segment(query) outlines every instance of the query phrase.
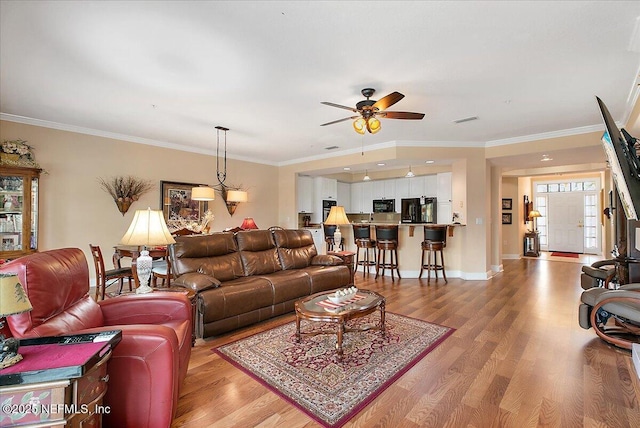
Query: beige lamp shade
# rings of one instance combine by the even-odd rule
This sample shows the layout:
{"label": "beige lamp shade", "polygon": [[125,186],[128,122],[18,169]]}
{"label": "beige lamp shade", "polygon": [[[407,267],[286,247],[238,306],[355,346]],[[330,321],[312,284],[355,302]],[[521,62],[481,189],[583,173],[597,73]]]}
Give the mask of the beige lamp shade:
{"label": "beige lamp shade", "polygon": [[248,198],[247,192],[245,191],[233,190],[227,190],[226,202],[247,202]]}
{"label": "beige lamp shade", "polygon": [[343,206],[332,206],[328,216],[324,223],[328,225],[338,225],[351,224],[347,217]]}
{"label": "beige lamp shade", "polygon": [[213,188],[205,186],[198,186],[200,187],[195,187],[191,189],[191,199],[197,201],[211,201],[215,199],[215,191]]}
{"label": "beige lamp shade", "polygon": [[120,245],[151,246],[159,246],[176,243],[168,229],[162,211],[158,210],[151,210],[150,208],[146,210],[137,210],[127,232],[125,234],[120,241]]}
{"label": "beige lamp shade", "polygon": [[24,289],[18,279],[17,275],[13,274],[0,274],[0,317],[13,315],[25,312],[31,310],[32,306],[26,294]]}
{"label": "beige lamp shade", "polygon": [[541,215],[539,211],[535,210],[531,210],[529,213],[529,216],[530,218],[541,217]]}

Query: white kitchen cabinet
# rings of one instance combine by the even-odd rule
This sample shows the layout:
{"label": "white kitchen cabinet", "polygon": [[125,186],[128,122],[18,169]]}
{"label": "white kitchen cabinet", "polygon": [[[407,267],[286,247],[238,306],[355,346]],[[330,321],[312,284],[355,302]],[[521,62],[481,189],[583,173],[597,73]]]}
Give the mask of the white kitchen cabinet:
{"label": "white kitchen cabinet", "polygon": [[323,177],[316,177],[315,181],[316,199],[325,200],[337,200],[337,180]]}
{"label": "white kitchen cabinet", "polygon": [[395,199],[396,197],[396,179],[389,179],[387,180],[383,180],[384,186],[384,199]]}
{"label": "white kitchen cabinet", "polygon": [[437,197],[437,188],[438,190],[437,175],[435,174],[423,176],[423,191],[424,193],[420,196],[431,197]]}
{"label": "white kitchen cabinet", "polygon": [[314,182],[312,177],[308,176],[298,176],[297,181],[297,206],[298,212],[309,213],[313,212],[314,190]]}
{"label": "white kitchen cabinet", "polygon": [[345,207],[345,212],[351,212],[351,194],[350,183],[338,182],[337,185],[337,204]]}
{"label": "white kitchen cabinet", "polygon": [[394,199],[396,196],[396,192],[395,179],[389,179],[385,180],[381,180],[371,181],[372,191],[372,200],[379,199]]}
{"label": "white kitchen cabinet", "polygon": [[451,172],[446,172],[444,173],[437,173],[437,197],[438,201],[447,202],[447,201],[452,202],[452,176]]}
{"label": "white kitchen cabinet", "polygon": [[351,213],[368,213],[372,212],[373,200],[373,182],[359,182],[351,184]]}

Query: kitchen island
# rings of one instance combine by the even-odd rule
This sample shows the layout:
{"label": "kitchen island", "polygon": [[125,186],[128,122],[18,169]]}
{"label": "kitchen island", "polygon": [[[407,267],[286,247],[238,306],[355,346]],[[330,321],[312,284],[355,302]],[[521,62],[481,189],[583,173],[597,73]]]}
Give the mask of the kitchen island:
{"label": "kitchen island", "polygon": [[[383,225],[398,224],[399,228],[398,235],[398,257],[400,274],[404,278],[418,278],[421,265],[421,244],[424,238],[423,231],[425,224],[417,223],[362,222],[358,224],[369,224],[371,227],[372,239],[375,239],[375,225]],[[462,277],[461,243],[465,224],[446,224],[449,228],[444,255],[447,278]],[[344,250],[357,252],[353,236],[352,224],[339,226],[345,243]],[[361,277],[363,268],[359,266],[359,271],[355,275]],[[325,253],[325,248],[318,249],[320,253]],[[388,269],[384,276],[391,276]],[[375,269],[372,267],[371,274],[375,275]],[[426,271],[423,276],[426,281]]]}

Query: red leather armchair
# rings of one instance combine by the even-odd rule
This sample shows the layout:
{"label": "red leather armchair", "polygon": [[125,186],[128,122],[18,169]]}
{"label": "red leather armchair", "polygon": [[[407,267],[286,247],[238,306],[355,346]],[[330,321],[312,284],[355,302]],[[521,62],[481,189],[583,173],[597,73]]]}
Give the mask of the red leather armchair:
{"label": "red leather armchair", "polygon": [[169,427],[174,417],[180,386],[185,377],[191,351],[191,304],[182,293],[161,292],[139,295],[126,295],[96,303],[89,295],[89,272],[86,258],[82,250],[75,248],[63,248],[34,254],[17,259],[2,266],[0,272],[17,274],[33,306],[33,311],[8,317],[7,322],[12,335],[17,338],[48,336],[116,329],[122,330],[122,340],[114,349],[108,364],[109,383],[104,403],[112,412],[104,415],[105,426],[132,427]]}

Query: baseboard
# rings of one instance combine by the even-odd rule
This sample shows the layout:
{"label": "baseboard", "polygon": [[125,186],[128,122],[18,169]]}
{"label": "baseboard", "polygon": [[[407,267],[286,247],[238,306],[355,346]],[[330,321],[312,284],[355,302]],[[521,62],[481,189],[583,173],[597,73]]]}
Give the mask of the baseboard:
{"label": "baseboard", "polygon": [[632,344],[632,358],[635,370],[638,377],[640,380],[640,344],[634,344],[636,343]]}
{"label": "baseboard", "polygon": [[514,259],[516,260],[521,258],[521,254],[503,254],[502,257],[502,259]]}

